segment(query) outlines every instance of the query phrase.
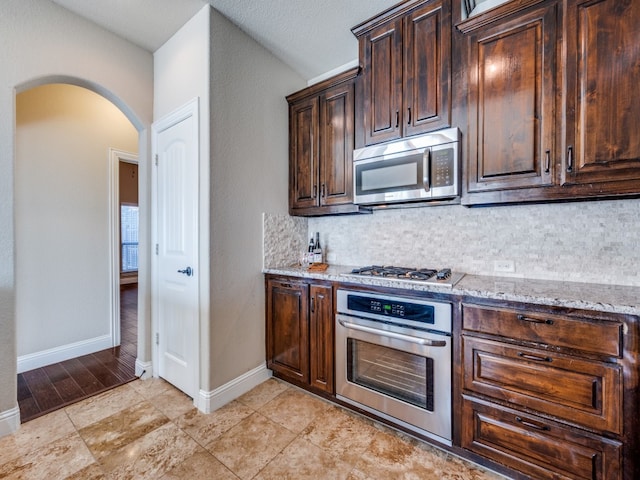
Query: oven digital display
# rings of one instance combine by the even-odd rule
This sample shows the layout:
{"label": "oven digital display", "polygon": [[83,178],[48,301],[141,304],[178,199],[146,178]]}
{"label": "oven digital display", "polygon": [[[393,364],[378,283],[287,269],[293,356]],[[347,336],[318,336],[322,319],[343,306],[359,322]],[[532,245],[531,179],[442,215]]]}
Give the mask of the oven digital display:
{"label": "oven digital display", "polygon": [[347,301],[348,309],[355,312],[360,312],[373,314],[388,317],[411,320],[429,325],[434,325],[434,307],[430,305],[417,304],[412,302],[392,301],[371,297],[357,295],[349,295]]}

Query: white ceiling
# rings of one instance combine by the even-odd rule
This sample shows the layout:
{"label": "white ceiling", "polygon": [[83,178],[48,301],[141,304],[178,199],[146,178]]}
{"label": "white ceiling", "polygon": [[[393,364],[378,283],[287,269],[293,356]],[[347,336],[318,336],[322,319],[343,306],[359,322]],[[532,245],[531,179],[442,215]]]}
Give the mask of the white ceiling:
{"label": "white ceiling", "polygon": [[100,0],[50,0],[151,52],[155,51],[208,2],[240,28],[308,80],[322,75],[357,59],[357,41],[350,31],[351,27],[362,22],[396,4],[400,0]]}

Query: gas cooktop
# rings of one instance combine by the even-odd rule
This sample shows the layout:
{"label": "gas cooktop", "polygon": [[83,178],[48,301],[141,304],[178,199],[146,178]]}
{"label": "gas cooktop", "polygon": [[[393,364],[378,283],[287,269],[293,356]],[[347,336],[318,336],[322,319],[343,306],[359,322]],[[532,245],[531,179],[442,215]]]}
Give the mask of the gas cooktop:
{"label": "gas cooktop", "polygon": [[435,285],[453,287],[465,275],[461,273],[453,272],[448,268],[441,269],[421,268],[386,266],[377,266],[373,265],[354,269],[349,273],[343,273],[342,276],[369,277],[378,277],[404,281],[424,285]]}

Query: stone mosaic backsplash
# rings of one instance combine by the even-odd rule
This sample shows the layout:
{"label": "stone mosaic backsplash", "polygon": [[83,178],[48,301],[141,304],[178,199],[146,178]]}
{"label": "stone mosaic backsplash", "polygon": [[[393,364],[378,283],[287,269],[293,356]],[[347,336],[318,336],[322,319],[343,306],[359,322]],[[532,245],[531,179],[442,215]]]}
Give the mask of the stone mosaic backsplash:
{"label": "stone mosaic backsplash", "polygon": [[[640,286],[640,199],[549,204],[468,208],[457,205],[381,210],[369,215],[319,217],[306,219],[265,214],[265,266],[275,266],[283,259],[272,253],[280,250],[266,245],[300,244],[303,250],[313,232],[318,231],[329,264],[348,265],[388,264],[423,267],[445,267],[471,274]],[[513,260],[515,273],[494,272],[495,261]],[[293,256],[286,259],[290,264],[296,260]]]}
{"label": "stone mosaic backsplash", "polygon": [[307,219],[302,217],[294,217],[287,215],[281,215],[263,213],[263,268],[270,268],[284,266],[289,266],[298,262],[301,254],[308,247],[308,239],[307,235],[308,227]]}

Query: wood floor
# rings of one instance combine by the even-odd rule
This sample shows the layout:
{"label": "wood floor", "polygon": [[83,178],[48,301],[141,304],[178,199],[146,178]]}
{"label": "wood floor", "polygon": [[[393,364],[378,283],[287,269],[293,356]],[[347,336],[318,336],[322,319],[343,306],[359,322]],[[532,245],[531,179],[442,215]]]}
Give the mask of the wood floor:
{"label": "wood floor", "polygon": [[121,342],[120,346],[18,374],[18,400],[22,424],[23,423],[65,406],[135,379],[135,361],[137,353],[137,283],[121,287]]}

